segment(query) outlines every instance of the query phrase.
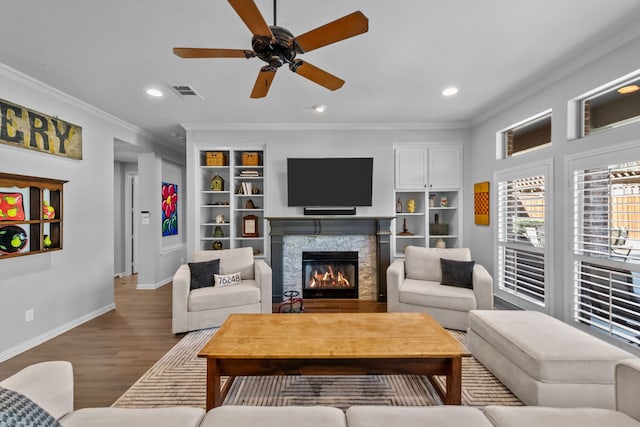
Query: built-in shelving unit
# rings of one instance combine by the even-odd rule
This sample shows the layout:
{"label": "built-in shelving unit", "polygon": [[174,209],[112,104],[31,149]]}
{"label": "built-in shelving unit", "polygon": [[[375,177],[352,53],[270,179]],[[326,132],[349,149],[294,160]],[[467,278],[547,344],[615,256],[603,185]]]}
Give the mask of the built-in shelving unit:
{"label": "built-in shelving unit", "polygon": [[[205,250],[251,247],[256,257],[265,257],[266,251],[265,235],[267,234],[264,213],[265,197],[264,148],[233,149],[211,146],[199,146],[197,150],[197,166],[196,189],[199,206],[196,215],[196,223],[198,227],[196,234],[196,249]],[[257,228],[257,236],[253,233],[246,235],[244,225],[248,218]],[[211,182],[215,179],[215,184]]]}
{"label": "built-in shelving unit", "polygon": [[[396,217],[393,228],[393,257],[398,258],[403,257],[406,246],[413,245],[431,247],[435,247],[439,242],[447,247],[458,247],[461,242],[461,222],[460,209],[462,200],[460,187],[461,177],[462,147],[457,145],[409,144],[395,147],[395,189]],[[414,208],[408,207],[412,199]]]}
{"label": "built-in shelving unit", "polygon": [[53,251],[62,250],[63,226],[63,185],[68,181],[11,174],[0,173],[0,259]]}

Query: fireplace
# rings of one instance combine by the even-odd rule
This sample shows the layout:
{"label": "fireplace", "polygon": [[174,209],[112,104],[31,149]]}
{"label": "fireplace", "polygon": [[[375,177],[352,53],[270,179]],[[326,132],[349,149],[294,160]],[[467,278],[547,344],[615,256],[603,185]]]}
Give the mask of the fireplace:
{"label": "fireplace", "polygon": [[302,282],[303,298],[358,298],[358,252],[328,251],[323,251],[319,252],[302,252]]}

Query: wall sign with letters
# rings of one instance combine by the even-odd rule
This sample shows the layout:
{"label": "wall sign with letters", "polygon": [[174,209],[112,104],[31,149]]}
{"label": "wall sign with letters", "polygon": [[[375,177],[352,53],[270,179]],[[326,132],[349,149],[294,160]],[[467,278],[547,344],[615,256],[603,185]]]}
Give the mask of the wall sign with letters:
{"label": "wall sign with letters", "polygon": [[61,156],[78,160],[82,160],[82,128],[76,125],[61,120],[56,117],[49,116],[0,99],[0,143]]}

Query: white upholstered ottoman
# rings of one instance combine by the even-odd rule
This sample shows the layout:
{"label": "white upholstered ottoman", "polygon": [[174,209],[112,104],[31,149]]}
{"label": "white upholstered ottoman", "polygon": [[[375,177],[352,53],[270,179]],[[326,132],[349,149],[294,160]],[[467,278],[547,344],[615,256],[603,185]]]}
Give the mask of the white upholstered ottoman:
{"label": "white upholstered ottoman", "polygon": [[576,407],[580,406],[615,409],[614,370],[616,363],[633,355],[552,317],[536,311],[476,310],[469,313],[468,339],[470,352],[501,381],[526,405],[562,407]]}

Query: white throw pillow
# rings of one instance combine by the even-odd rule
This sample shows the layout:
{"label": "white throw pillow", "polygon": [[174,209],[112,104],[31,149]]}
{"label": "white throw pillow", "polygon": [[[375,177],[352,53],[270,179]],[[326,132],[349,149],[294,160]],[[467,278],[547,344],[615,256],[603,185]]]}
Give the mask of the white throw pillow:
{"label": "white throw pillow", "polygon": [[236,273],[224,275],[214,274],[214,282],[215,286],[220,287],[234,285],[241,283],[241,276],[240,272]]}

